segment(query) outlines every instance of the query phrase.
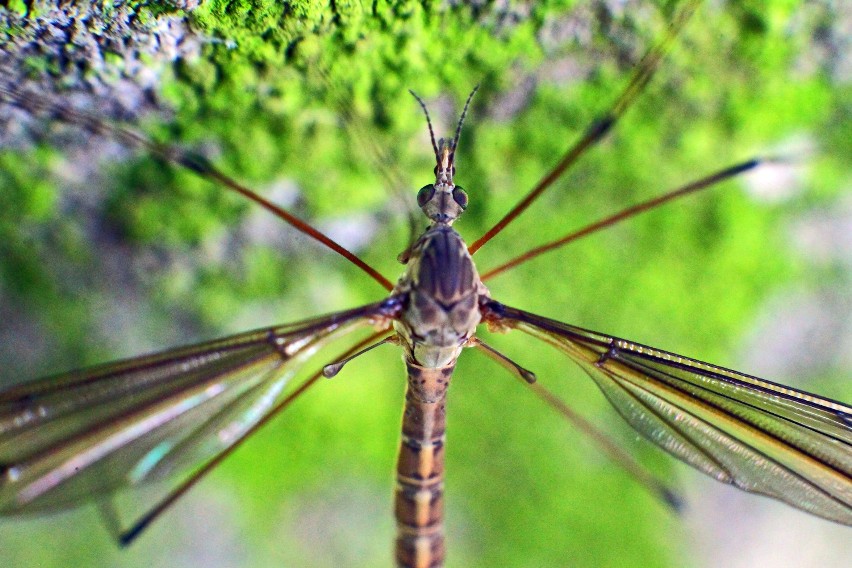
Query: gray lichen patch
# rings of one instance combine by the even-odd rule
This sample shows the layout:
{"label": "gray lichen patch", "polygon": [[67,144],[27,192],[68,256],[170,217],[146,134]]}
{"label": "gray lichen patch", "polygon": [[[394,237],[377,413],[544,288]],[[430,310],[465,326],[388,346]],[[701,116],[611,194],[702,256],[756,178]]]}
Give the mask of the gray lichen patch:
{"label": "gray lichen patch", "polygon": [[[94,2],[57,2],[23,13],[0,9],[0,88],[21,93],[32,93],[60,104],[86,110],[106,119],[135,119],[152,110],[163,108],[155,93],[161,77],[171,63],[180,58],[191,59],[198,55],[200,39],[190,31],[185,19],[185,12],[194,8],[195,2],[174,2],[157,5],[113,4]],[[0,146],[23,147],[44,133],[44,125],[34,123],[29,113],[2,104],[0,108]]]}

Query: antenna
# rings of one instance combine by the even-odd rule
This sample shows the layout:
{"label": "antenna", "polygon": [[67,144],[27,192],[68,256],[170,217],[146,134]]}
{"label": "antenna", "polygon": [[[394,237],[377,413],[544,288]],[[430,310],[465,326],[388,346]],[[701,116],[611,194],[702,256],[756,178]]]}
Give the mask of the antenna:
{"label": "antenna", "polygon": [[[467,98],[458,122],[452,142],[451,146],[451,150],[455,151],[459,139],[463,123],[465,119],[469,106],[474,95],[478,90],[481,85],[477,84],[470,93]],[[430,135],[431,144],[437,157],[439,154],[439,150],[437,145],[431,120],[428,110],[424,102],[414,91],[409,89],[409,93],[416,99],[425,114]]]}
{"label": "antenna", "polygon": [[409,93],[415,98],[421,107],[426,117],[428,127],[432,146],[435,153],[436,157],[439,155],[438,146],[437,146],[431,121],[427,108],[424,102],[414,91],[409,89]]}
{"label": "antenna", "polygon": [[[463,123],[467,113],[469,105],[474,95],[478,90],[480,86],[478,83],[473,89],[468,96],[459,120],[455,133],[452,144],[452,149],[455,150],[459,139]],[[430,128],[431,131],[431,125]]]}

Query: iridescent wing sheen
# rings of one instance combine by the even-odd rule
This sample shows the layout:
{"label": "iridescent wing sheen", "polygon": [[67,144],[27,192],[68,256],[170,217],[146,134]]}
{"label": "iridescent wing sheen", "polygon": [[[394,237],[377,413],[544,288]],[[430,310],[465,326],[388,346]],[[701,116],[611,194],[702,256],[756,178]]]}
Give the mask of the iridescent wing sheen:
{"label": "iridescent wing sheen", "polygon": [[102,496],[120,487],[156,479],[213,456],[234,444],[274,406],[289,380],[316,350],[353,330],[373,324],[386,326],[393,307],[391,300],[294,324],[256,330],[222,339],[73,372],[0,391],[0,514],[27,513],[73,506],[86,499]]}
{"label": "iridescent wing sheen", "polygon": [[484,319],[494,329],[517,329],[541,339],[563,351],[589,375],[625,420],[635,429],[663,449],[711,477],[750,492],[764,494],[811,513],[847,525],[852,525],[852,406],[696,360],[552,320],[490,301],[484,304]]}

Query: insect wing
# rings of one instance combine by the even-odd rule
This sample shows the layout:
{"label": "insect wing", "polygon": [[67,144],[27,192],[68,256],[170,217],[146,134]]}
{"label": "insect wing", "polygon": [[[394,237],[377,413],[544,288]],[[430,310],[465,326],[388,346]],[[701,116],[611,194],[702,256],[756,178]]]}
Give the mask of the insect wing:
{"label": "insect wing", "polygon": [[287,383],[310,355],[330,341],[386,315],[387,307],[383,302],[295,324],[262,329],[218,340],[77,371],[11,388],[0,394],[0,513],[7,514],[62,508],[127,485],[160,478],[174,470],[203,460],[234,444],[275,404]]}
{"label": "insect wing", "polygon": [[564,352],[586,371],[613,405],[631,426],[668,452],[710,476],[748,491],[767,495],[814,514],[852,526],[852,406],[682,356],[580,328],[492,302],[485,318],[492,326],[517,329],[546,341]]}

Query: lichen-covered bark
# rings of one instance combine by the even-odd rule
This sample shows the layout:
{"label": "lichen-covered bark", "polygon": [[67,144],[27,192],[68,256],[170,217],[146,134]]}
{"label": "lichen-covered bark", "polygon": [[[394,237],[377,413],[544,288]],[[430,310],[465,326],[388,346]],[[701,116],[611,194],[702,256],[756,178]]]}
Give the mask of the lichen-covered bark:
{"label": "lichen-covered bark", "polygon": [[[511,3],[407,2],[224,2],[126,3],[107,9],[100,3],[13,3],[0,10],[0,85],[10,83],[110,120],[130,122],[160,141],[185,144],[209,156],[217,165],[348,244],[393,279],[408,234],[402,210],[431,175],[431,159],[423,116],[407,89],[427,98],[440,135],[453,127],[462,101],[474,84],[481,84],[462,134],[456,179],[472,199],[459,230],[472,242],[532,186],[577,135],[614,97],[645,50],[662,32],[671,13],[654,2]],[[848,319],[848,262],[834,245],[848,238],[818,239],[824,210],[844,220],[840,199],[850,184],[849,51],[843,32],[850,11],[843,3],[707,2],[676,44],[648,90],[611,136],[508,232],[475,257],[484,269],[573,228],[717,168],[768,151],[806,158],[789,187],[783,179],[763,185],[775,201],[748,194],[732,183],[586,240],[489,284],[503,299],[553,317],[733,366],[737,342],[772,292],[789,285],[837,331]],[[380,290],[356,271],[221,189],[119,144],[0,104],[0,381],[12,381],[264,324],[288,321],[378,298]],[[388,363],[359,372],[356,365],[317,392],[275,430],[206,485],[126,553],[115,552],[93,513],[32,521],[0,520],[0,559],[14,565],[170,565],[177,556],[209,553],[193,565],[386,565],[393,531],[387,505],[404,378],[397,356],[384,353]],[[447,516],[452,565],[631,565],[648,559],[680,566],[692,534],[677,542],[682,525],[590,452],[517,386],[475,355],[461,360],[455,385],[447,482],[455,497]],[[542,348],[511,338],[503,349],[571,400],[598,409],[598,398]],[[827,347],[794,373],[845,377],[837,332],[804,348]],[[735,547],[708,536],[707,522],[687,521],[716,551]],[[499,444],[500,461],[479,459],[483,444]],[[249,517],[257,518],[257,536],[242,534]]]}

